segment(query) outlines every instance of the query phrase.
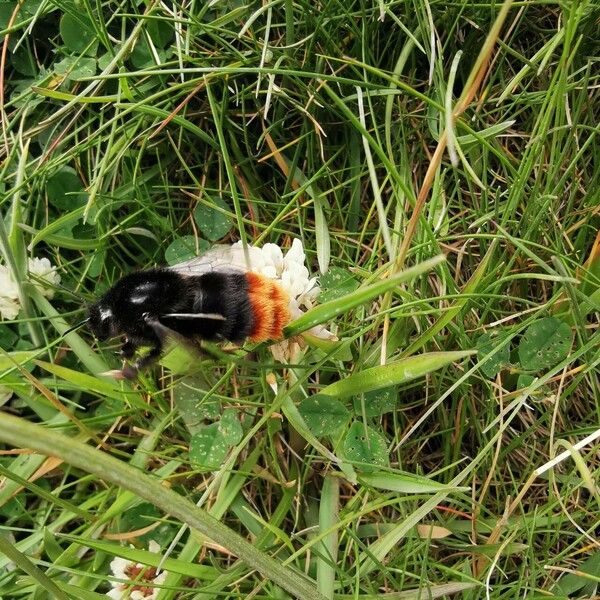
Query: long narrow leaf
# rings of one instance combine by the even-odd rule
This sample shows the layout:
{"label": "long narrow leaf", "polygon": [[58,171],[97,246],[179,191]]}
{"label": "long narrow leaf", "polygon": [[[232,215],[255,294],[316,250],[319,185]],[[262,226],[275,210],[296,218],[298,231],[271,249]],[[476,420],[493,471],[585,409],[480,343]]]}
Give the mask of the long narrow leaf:
{"label": "long narrow leaf", "polygon": [[412,380],[476,353],[475,349],[465,351],[438,352],[423,354],[402,359],[396,362],[378,366],[356,372],[345,379],[333,383],[321,390],[321,394],[344,397],[393,386]]}
{"label": "long narrow leaf", "polygon": [[33,578],[42,588],[46,589],[48,593],[58,600],[68,600],[68,596],[58,588],[54,582],[26,556],[19,551],[3,534],[0,534],[0,553],[4,554],[15,564],[22,570]]}
{"label": "long narrow leaf", "polygon": [[338,531],[334,527],[338,521],[339,499],[339,478],[332,476],[327,476],[324,480],[321,496],[319,512],[319,528],[320,532],[330,531],[320,542],[316,548],[317,560],[317,585],[322,594],[330,599],[334,599],[335,579],[335,567],[337,563],[338,549]]}
{"label": "long narrow leaf", "polygon": [[296,335],[314,326],[328,321],[389,291],[403,283],[407,282],[429,271],[446,259],[443,255],[439,255],[393,276],[357,290],[341,298],[329,301],[310,310],[287,326],[284,331],[285,335],[289,337]]}
{"label": "long narrow leaf", "polygon": [[453,306],[446,310],[438,320],[404,350],[402,354],[404,357],[412,354],[422,347],[453,320],[463,309],[477,289],[487,271],[495,252],[497,244],[497,239],[494,239],[488,250],[475,271],[464,287],[460,296]]}
{"label": "long narrow leaf", "polygon": [[318,592],[314,584],[290,568],[284,566],[269,556],[259,551],[249,542],[185,498],[162,485],[160,481],[102,452],[73,439],[5,413],[0,421],[0,439],[5,443],[24,448],[29,448],[50,456],[55,456],[72,465],[121,487],[129,490],[187,524],[221,545],[248,565],[276,583],[297,598],[309,600],[323,600],[323,596]]}
{"label": "long narrow leaf", "polygon": [[364,473],[360,475],[359,480],[362,483],[374,487],[393,491],[406,494],[414,494],[435,493],[441,491],[467,491],[471,488],[465,487],[455,487],[440,483],[424,477],[408,473],[398,473],[382,471],[377,471],[370,473]]}

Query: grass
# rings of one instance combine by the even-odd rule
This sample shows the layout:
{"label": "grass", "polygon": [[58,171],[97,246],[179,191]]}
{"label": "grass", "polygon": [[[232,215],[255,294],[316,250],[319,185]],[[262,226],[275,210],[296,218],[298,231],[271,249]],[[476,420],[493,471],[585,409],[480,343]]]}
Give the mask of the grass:
{"label": "grass", "polygon": [[[597,549],[600,392],[598,205],[600,201],[598,37],[600,4],[592,2],[291,2],[152,2],[13,0],[0,3],[1,58],[0,251],[22,294],[20,315],[0,324],[0,382],[4,408],[0,426],[0,597],[99,599],[110,589],[111,561],[117,556],[169,572],[156,594],[159,600],[225,598],[591,598],[598,592],[600,556]],[[116,383],[98,374],[119,364],[114,343],[98,345],[87,330],[66,331],[84,317],[85,305],[131,269],[176,262],[219,242],[277,243],[288,248],[293,237],[302,238],[312,273],[321,275],[323,303],[287,329],[290,334],[322,321],[337,331],[339,343],[310,343],[289,367],[274,362],[267,347],[218,348],[199,359],[175,350],[134,383]],[[47,299],[27,274],[27,256],[48,257],[58,269],[62,282]],[[158,555],[148,551],[151,539],[160,544]]]}

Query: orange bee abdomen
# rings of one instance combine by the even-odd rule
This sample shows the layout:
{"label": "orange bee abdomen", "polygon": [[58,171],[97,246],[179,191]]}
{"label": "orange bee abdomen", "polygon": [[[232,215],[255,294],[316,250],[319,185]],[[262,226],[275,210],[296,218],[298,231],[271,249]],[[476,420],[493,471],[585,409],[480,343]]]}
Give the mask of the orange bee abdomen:
{"label": "orange bee abdomen", "polygon": [[248,285],[248,292],[252,313],[252,326],[249,339],[254,342],[279,339],[283,337],[283,329],[290,321],[289,296],[277,282],[265,276],[251,272],[246,274]]}

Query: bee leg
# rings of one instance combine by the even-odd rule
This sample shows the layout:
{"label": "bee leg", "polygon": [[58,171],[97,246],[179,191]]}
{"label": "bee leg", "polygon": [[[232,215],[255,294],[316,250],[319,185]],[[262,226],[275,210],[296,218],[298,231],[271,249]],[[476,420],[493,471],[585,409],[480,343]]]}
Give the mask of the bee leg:
{"label": "bee leg", "polygon": [[146,323],[150,326],[150,330],[142,337],[126,338],[121,350],[121,355],[126,359],[132,359],[140,346],[152,346],[149,352],[136,360],[133,364],[125,364],[121,371],[122,377],[132,380],[137,377],[138,371],[155,362],[160,356],[162,352],[164,335],[161,335],[161,331],[154,326],[154,322],[145,316]]}
{"label": "bee leg", "polygon": [[144,318],[147,325],[151,328],[155,335],[159,340],[165,339],[169,334],[173,334],[174,332],[162,323],[158,319],[150,317],[146,312]]}
{"label": "bee leg", "polygon": [[124,365],[121,371],[124,378],[129,379],[135,379],[139,371],[150,365],[160,357],[163,348],[161,340],[158,337],[152,340],[148,340],[153,344],[149,352],[135,361],[134,365]]}
{"label": "bee leg", "polygon": [[157,335],[152,341],[152,346],[149,352],[137,360],[134,365],[136,370],[142,369],[156,361],[160,356],[162,352],[163,348],[162,341]]}
{"label": "bee leg", "polygon": [[[121,348],[120,354],[123,359],[126,360],[133,358],[140,345],[137,341],[134,341],[127,337]],[[137,368],[133,366],[124,363],[122,368],[117,378],[120,379],[124,378],[130,380],[136,379],[137,373]]]}
{"label": "bee leg", "polygon": [[136,367],[131,365],[124,365],[120,372],[117,372],[119,375],[118,379],[123,379],[132,380],[136,378],[138,371]]}
{"label": "bee leg", "polygon": [[125,359],[131,359],[134,355],[138,348],[138,344],[134,343],[130,338],[126,338],[121,348],[120,355]]}

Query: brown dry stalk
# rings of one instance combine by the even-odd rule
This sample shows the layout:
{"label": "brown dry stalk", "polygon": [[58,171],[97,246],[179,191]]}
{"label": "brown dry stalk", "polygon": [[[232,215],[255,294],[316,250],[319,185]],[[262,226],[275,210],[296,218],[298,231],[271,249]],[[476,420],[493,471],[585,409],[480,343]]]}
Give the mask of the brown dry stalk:
{"label": "brown dry stalk", "polygon": [[[463,92],[452,113],[452,123],[454,124],[459,116],[464,112],[476,94],[482,81],[484,80],[496,41],[513,0],[506,0],[503,4],[499,13],[471,71]],[[418,221],[430,191],[447,145],[447,132],[445,129],[441,134],[435,151],[431,159],[418,195],[400,247],[395,260],[394,268],[392,273],[400,271],[404,266],[410,245],[414,236]],[[390,317],[387,313],[384,319],[380,363],[385,364],[387,349],[387,337],[389,330]],[[384,310],[390,299],[391,292],[385,296],[383,303]]]}
{"label": "brown dry stalk", "polygon": [[[472,69],[464,91],[453,111],[452,118],[453,124],[466,109],[476,94],[486,74],[495,44],[513,0],[506,0],[503,4],[488,36]],[[402,269],[404,265],[410,244],[415,233],[418,220],[432,186],[436,172],[441,162],[447,143],[447,133],[445,130],[440,136],[436,149],[428,167],[409,221],[407,225],[404,237],[395,262],[395,271]]]}

